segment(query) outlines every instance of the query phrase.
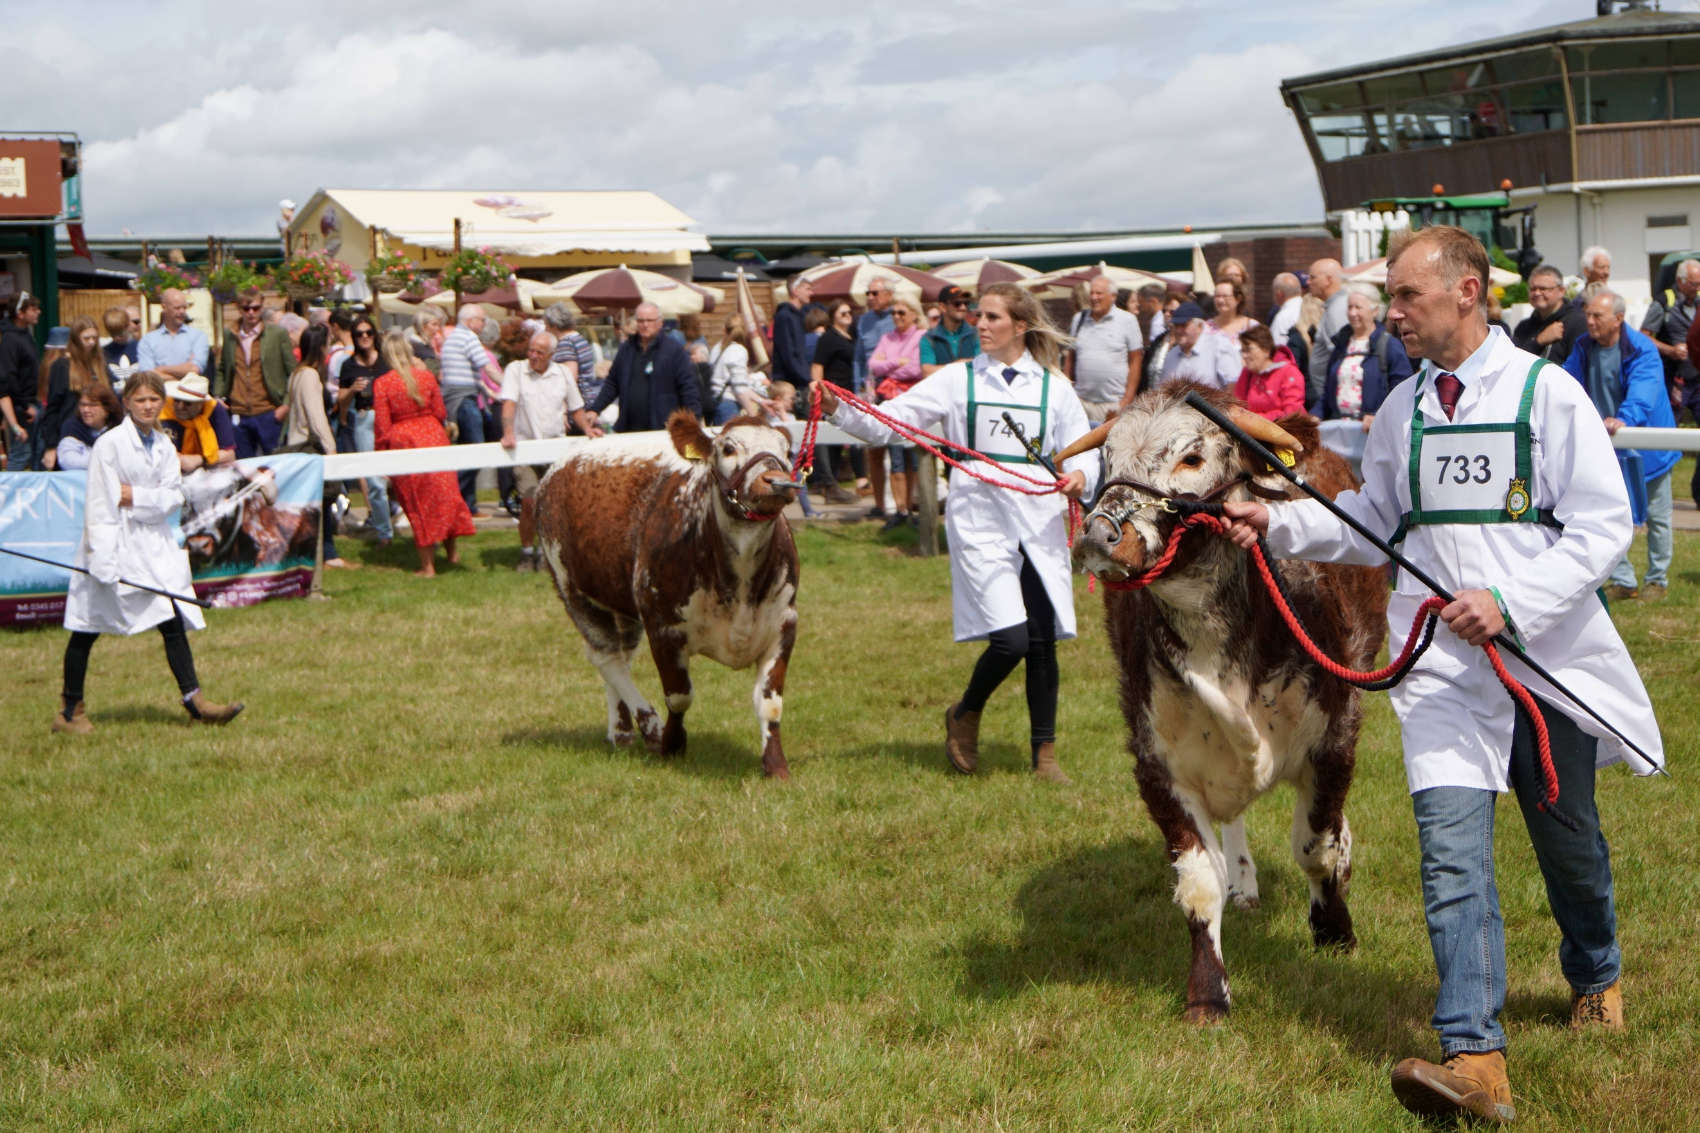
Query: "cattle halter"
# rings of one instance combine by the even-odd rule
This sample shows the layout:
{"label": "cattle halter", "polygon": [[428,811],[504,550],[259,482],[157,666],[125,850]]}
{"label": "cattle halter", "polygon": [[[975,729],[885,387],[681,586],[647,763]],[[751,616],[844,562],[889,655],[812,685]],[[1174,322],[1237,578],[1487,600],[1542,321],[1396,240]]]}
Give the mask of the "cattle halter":
{"label": "cattle halter", "polygon": [[[782,459],[773,453],[759,452],[737,467],[731,476],[721,474],[718,464],[711,461],[710,466],[717,484],[728,506],[746,520],[761,521],[774,521],[781,512],[759,512],[744,500],[741,489],[757,466],[770,463],[783,473],[789,474],[790,470]],[[795,484],[795,481],[783,481],[787,485]]]}

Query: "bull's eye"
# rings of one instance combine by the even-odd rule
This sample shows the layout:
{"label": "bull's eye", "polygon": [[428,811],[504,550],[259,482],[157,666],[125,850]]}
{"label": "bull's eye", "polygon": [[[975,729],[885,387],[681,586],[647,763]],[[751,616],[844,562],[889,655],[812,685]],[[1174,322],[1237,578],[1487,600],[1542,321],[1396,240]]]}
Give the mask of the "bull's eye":
{"label": "bull's eye", "polygon": [[735,448],[734,444],[729,441],[723,441],[720,447],[723,454],[728,456],[733,455]]}
{"label": "bull's eye", "polygon": [[1204,460],[1202,456],[1196,453],[1190,453],[1179,462],[1183,467],[1195,469],[1203,466]]}

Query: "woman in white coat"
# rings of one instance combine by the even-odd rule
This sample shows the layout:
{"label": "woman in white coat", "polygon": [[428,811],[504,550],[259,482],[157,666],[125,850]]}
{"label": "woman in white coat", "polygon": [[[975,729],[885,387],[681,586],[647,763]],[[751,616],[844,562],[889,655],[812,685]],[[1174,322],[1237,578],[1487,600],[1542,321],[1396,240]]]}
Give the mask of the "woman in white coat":
{"label": "woman in white coat", "polygon": [[72,575],[64,622],[71,635],[64,658],[62,706],[53,719],[52,731],[86,735],[93,730],[83,704],[83,687],[91,648],[101,633],[133,634],[156,627],[164,639],[167,658],[192,721],[223,724],[242,710],[243,704],[220,705],[209,702],[200,690],[185,629],[205,628],[200,608],[118,582],[119,578],[179,594],[193,593],[188,556],[173,537],[172,520],[184,500],[175,444],[156,425],[165,403],[164,383],[156,372],[148,371],[131,376],[124,389],[125,420],[100,435],[90,453],[83,536],[74,563],[88,572]]}
{"label": "woman in white coat", "polygon": [[[1032,496],[961,475],[953,478],[945,516],[951,556],[955,640],[987,640],[962,698],[946,712],[946,749],[951,768],[965,774],[976,771],[979,719],[990,694],[1024,660],[1033,769],[1040,778],[1067,783],[1055,756],[1055,720],[1059,679],[1054,643],[1076,636],[1066,509],[1055,495]],[[983,352],[968,362],[944,366],[880,408],[888,416],[935,433],[989,457],[973,467],[1006,483],[1017,482],[997,472],[1003,464],[1045,478],[1003,419],[1008,412],[1045,453],[1054,453],[1089,431],[1087,418],[1058,361],[1064,338],[1030,294],[1009,284],[995,284],[981,291],[979,334]],[[838,400],[823,386],[822,409],[843,430],[877,445],[905,439],[889,427]],[[1090,454],[1073,458],[1064,465],[1063,495],[1079,499],[1097,479],[1097,463]]]}

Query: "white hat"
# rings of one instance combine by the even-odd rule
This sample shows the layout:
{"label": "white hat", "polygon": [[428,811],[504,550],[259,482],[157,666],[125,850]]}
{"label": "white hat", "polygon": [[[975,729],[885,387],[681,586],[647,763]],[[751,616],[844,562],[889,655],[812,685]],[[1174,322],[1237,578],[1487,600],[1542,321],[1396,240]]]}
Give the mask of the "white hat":
{"label": "white hat", "polygon": [[284,199],[279,202],[280,209],[285,210],[293,210],[296,206],[295,201],[288,199]]}
{"label": "white hat", "polygon": [[179,380],[165,382],[165,392],[168,399],[178,401],[199,403],[208,400],[210,395],[207,378],[199,373],[191,372]]}

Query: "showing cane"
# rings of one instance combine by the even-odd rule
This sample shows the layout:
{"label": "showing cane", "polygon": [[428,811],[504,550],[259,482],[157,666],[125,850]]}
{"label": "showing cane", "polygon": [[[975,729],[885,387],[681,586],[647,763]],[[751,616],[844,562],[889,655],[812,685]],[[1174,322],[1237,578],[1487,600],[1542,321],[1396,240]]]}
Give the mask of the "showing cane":
{"label": "showing cane", "polygon": [[[154,587],[119,579],[118,584],[166,597],[175,601],[189,603],[204,609],[214,609],[213,604],[195,597],[182,595]],[[43,558],[0,546],[0,552],[60,569],[77,572],[87,575],[92,574],[88,569]]]}
{"label": "showing cane", "polygon": [[1054,477],[1061,480],[1061,474],[1053,462],[1043,454],[1037,443],[1028,438],[1023,427],[1013,417],[1007,410],[1002,413],[1002,418],[1008,428],[1034,460]]}
{"label": "showing cane", "polygon": [[[1454,595],[1400,552],[1357,520],[1325,495],[1309,485],[1292,469],[1233,422],[1228,416],[1194,391],[1186,395],[1186,402],[1205,416],[1311,498],[1323,505],[1336,517],[1383,552],[1392,561],[1449,603],[1455,601]],[[1648,754],[1590,706],[1580,699],[1504,633],[1493,638],[1495,645],[1514,656],[1651,766],[1659,773],[1669,775]]]}

